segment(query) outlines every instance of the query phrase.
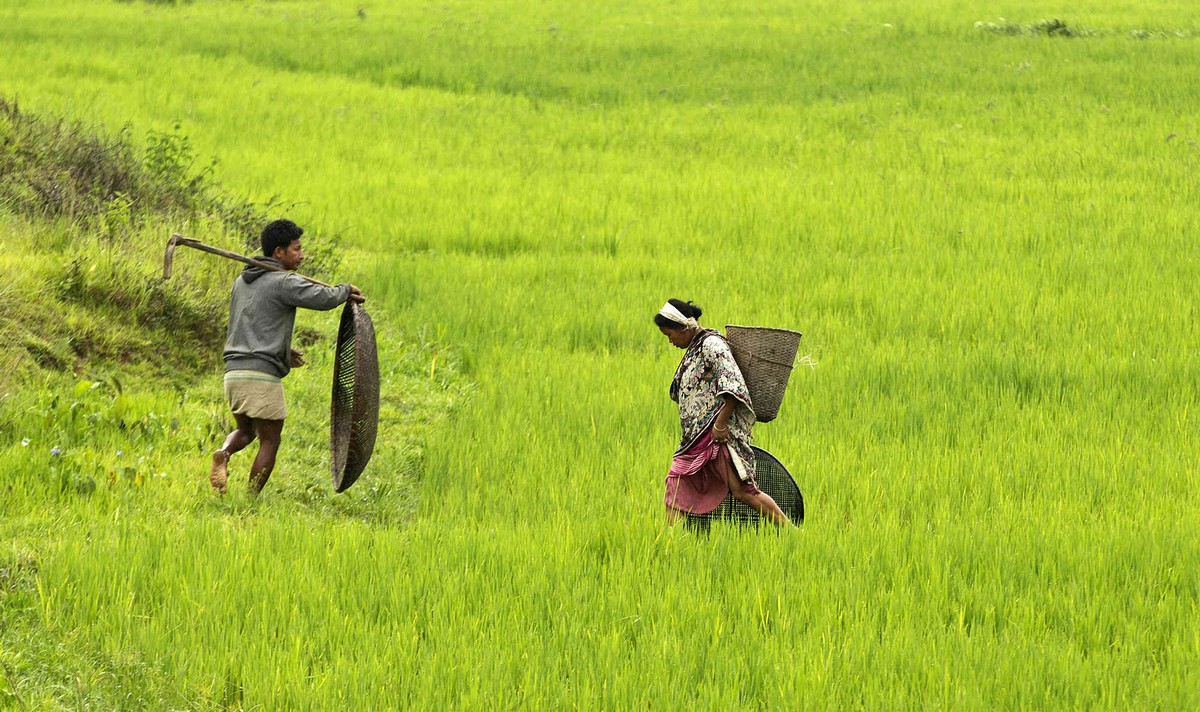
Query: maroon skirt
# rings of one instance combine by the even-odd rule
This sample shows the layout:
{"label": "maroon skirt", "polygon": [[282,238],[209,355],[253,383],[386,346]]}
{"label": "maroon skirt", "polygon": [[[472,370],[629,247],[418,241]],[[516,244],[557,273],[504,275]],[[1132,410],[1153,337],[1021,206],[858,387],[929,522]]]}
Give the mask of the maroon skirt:
{"label": "maroon skirt", "polygon": [[[713,440],[710,432],[705,432],[690,449],[675,456],[669,473],[666,478],[665,505],[670,508],[696,514],[706,514],[717,508],[729,493],[728,478],[738,476],[727,445]],[[749,481],[740,481],[742,490],[751,495],[760,493],[752,477]]]}

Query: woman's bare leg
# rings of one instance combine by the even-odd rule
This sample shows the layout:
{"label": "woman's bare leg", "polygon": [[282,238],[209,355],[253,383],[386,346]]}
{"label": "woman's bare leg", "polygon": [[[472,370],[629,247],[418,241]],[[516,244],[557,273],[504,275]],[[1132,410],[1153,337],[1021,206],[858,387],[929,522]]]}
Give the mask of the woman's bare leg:
{"label": "woman's bare leg", "polygon": [[731,467],[727,469],[727,482],[734,497],[757,511],[778,526],[788,525],[789,520],[776,503],[770,496],[761,491],[756,494],[748,494],[744,488],[735,468]]}

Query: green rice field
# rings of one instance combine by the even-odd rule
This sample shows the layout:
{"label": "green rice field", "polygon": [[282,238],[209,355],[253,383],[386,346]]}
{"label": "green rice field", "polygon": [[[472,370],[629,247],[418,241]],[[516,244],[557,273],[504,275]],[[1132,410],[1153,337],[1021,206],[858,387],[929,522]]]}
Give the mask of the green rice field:
{"label": "green rice field", "polygon": [[[1200,709],[1200,375],[1195,226],[1200,220],[1200,6],[1179,0],[984,3],[974,0],[527,1],[0,1],[0,98],[140,141],[149,132],[178,131],[226,189],[260,203],[276,199],[314,236],[340,239],[338,277],[361,286],[378,330],[384,401],[376,458],[356,486],[335,496],[328,481],[328,340],[308,346],[311,364],[287,379],[291,412],[279,464],[261,498],[245,495],[246,453],[233,459],[229,496],[208,488],[208,459],[230,425],[221,394],[219,339],[194,374],[166,383],[121,361],[30,378],[14,370],[0,395],[0,708],[17,710],[764,709]],[[805,333],[779,419],[755,427],[755,441],[786,463],[806,497],[805,524],[781,531],[716,524],[706,536],[664,522],[662,485],[680,430],[668,387],[679,356],[651,321],[668,296],[696,301],[708,326],[754,323]],[[55,261],[105,264],[103,239],[64,254],[63,226],[0,210],[0,311],[37,298]],[[144,231],[130,269],[155,274],[171,224]],[[237,269],[195,252],[176,257],[175,271],[227,283]],[[298,318],[313,334],[332,334],[337,313]]]}

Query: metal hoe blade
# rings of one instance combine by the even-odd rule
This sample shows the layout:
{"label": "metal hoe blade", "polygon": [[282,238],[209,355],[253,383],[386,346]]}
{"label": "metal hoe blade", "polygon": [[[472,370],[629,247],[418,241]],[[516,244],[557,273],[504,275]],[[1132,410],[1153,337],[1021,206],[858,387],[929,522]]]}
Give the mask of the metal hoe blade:
{"label": "metal hoe blade", "polygon": [[181,236],[177,234],[173,234],[167,243],[164,257],[163,272],[163,279],[166,280],[170,278],[172,267],[173,256],[176,245]]}

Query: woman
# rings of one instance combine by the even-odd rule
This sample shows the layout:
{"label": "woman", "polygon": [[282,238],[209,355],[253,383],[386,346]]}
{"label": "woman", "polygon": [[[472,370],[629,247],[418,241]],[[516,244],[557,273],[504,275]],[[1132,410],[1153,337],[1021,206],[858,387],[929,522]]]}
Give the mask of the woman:
{"label": "woman", "polygon": [[744,379],[724,338],[715,330],[703,329],[698,322],[703,310],[689,302],[671,298],[654,318],[655,324],[675,347],[686,350],[671,385],[669,396],[679,404],[682,439],[667,477],[665,502],[668,521],[675,524],[687,512],[701,514],[713,511],[729,493],[778,525],[788,524],[788,519],[771,497],[758,489],[754,479],[754,456],[750,446],[750,431],[755,419]]}

